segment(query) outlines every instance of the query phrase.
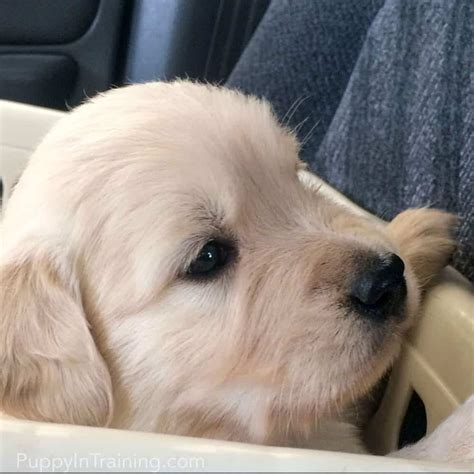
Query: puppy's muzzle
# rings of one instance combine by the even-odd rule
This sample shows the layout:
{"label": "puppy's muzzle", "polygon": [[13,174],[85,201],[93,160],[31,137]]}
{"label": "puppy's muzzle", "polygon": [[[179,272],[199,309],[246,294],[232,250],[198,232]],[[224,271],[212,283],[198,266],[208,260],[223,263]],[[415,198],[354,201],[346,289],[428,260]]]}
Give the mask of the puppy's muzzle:
{"label": "puppy's muzzle", "polygon": [[394,254],[390,254],[383,256],[376,256],[371,258],[363,265],[363,269],[358,274],[353,282],[350,294],[352,304],[360,315],[375,321],[384,321],[392,317],[399,318],[403,317],[403,309],[407,294],[407,290],[404,275],[405,266],[401,258]]}

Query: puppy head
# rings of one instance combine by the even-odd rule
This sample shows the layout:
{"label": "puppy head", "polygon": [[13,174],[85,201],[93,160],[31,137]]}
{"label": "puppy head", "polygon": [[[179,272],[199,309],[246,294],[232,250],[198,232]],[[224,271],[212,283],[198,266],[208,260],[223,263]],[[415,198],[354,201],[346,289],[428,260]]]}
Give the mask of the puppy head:
{"label": "puppy head", "polygon": [[183,82],[139,85],[112,91],[82,106],[60,122],[39,147],[13,194],[5,216],[2,261],[0,372],[0,402],[4,411],[32,418],[105,425],[113,412],[113,426],[191,434],[214,433],[229,423],[248,440],[262,440],[269,413],[289,413],[297,407],[325,416],[339,405],[367,390],[384,372],[399,349],[401,337],[417,309],[421,287],[444,266],[453,248],[449,233],[454,222],[451,216],[432,210],[406,211],[386,227],[356,216],[304,186],[299,178],[298,144],[292,134],[278,125],[267,103],[228,90]]}

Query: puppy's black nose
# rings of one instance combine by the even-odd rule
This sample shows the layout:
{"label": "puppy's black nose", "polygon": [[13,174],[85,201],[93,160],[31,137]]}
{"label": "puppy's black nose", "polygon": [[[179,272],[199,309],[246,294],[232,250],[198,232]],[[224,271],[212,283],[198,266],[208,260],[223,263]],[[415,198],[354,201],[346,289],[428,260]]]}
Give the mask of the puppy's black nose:
{"label": "puppy's black nose", "polygon": [[401,258],[394,254],[388,254],[388,255],[371,260],[366,269],[359,274],[353,284],[351,292],[351,298],[354,305],[360,314],[375,319],[383,320],[400,311],[402,305],[406,297],[406,285],[404,275],[405,266]]}

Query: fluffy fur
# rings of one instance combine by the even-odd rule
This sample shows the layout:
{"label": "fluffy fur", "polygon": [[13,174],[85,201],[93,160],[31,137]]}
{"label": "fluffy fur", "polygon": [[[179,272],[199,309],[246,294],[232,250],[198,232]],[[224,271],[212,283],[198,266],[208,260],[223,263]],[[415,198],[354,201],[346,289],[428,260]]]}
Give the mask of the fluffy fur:
{"label": "fluffy fur", "polygon": [[[429,209],[407,210],[386,226],[358,217],[301,184],[298,144],[293,134],[279,125],[267,103],[229,90],[184,82],[137,85],[111,91],[84,104],[60,121],[35,152],[9,203],[3,223],[0,262],[0,408],[10,414],[31,419],[161,432],[269,444],[364,451],[348,420],[349,408],[379,380],[397,355],[403,335],[417,311],[422,290],[447,262],[454,247],[451,235],[456,219],[445,212]],[[360,318],[345,302],[352,281],[371,255],[396,252],[405,260],[408,295],[404,314],[381,325]],[[186,276],[186,268],[206,241],[218,237],[233,241],[239,251],[234,263],[214,279],[197,281]]]}

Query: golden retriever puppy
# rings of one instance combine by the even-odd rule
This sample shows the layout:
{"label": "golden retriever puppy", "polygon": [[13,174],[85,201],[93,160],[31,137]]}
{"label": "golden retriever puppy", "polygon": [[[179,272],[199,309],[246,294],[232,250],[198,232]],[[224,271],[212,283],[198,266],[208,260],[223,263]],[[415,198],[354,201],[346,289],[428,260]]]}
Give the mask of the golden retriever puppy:
{"label": "golden retriever puppy", "polygon": [[417,312],[423,287],[445,266],[454,248],[451,233],[456,218],[446,213],[431,209],[406,210],[385,227],[352,214],[302,184],[297,142],[293,134],[279,125],[267,103],[234,91],[186,82],[144,84],[113,90],[82,105],[58,123],[35,152],[8,205],[3,224],[0,263],[0,408],[8,414],[31,419],[196,436],[257,443],[363,452],[363,448],[346,415],[355,401],[368,392],[386,371],[398,353],[403,335]]}

